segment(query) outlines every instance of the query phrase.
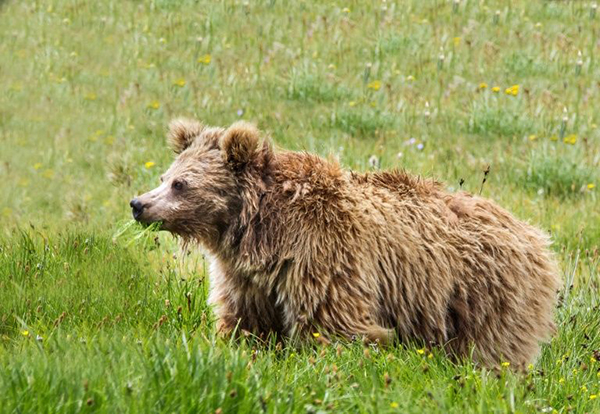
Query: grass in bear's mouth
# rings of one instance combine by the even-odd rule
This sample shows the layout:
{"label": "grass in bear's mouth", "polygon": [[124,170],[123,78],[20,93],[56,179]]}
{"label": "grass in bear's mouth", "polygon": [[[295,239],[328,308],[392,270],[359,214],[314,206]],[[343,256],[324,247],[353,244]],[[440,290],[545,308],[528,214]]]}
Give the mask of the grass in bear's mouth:
{"label": "grass in bear's mouth", "polygon": [[162,221],[155,222],[147,224],[138,222],[134,220],[127,220],[122,222],[117,226],[117,230],[113,235],[113,240],[116,241],[120,240],[125,241],[125,245],[129,247],[134,244],[141,244],[146,246],[153,243],[156,238],[156,233],[161,230]]}

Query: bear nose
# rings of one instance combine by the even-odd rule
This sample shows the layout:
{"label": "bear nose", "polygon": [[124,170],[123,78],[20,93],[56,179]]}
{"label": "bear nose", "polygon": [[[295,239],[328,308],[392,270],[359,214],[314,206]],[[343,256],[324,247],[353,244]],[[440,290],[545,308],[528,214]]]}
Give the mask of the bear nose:
{"label": "bear nose", "polygon": [[138,220],[141,215],[143,212],[144,206],[140,200],[136,198],[135,198],[131,200],[130,205],[132,209],[132,212],[134,219]]}

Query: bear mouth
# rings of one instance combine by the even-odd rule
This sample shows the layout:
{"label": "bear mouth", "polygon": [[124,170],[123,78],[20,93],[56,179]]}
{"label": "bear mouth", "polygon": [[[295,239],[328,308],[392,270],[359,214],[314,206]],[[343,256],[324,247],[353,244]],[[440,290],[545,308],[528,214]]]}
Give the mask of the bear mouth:
{"label": "bear mouth", "polygon": [[161,218],[157,217],[153,214],[146,211],[138,211],[140,212],[133,211],[133,217],[135,221],[136,221],[145,228],[152,226],[157,228],[157,230],[161,230],[165,229],[166,221]]}
{"label": "bear mouth", "polygon": [[165,222],[161,220],[152,221],[138,220],[138,222],[142,227],[147,228],[152,228],[152,230],[156,230],[157,231],[162,230],[166,230],[165,226]]}

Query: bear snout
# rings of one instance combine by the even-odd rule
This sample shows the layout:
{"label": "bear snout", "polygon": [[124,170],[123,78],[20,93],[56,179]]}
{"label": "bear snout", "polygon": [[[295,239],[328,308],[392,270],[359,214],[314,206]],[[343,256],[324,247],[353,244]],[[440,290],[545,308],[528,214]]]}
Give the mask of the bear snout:
{"label": "bear snout", "polygon": [[143,213],[145,205],[137,198],[135,198],[130,201],[130,205],[132,209],[132,213],[135,220],[140,221],[140,219]]}

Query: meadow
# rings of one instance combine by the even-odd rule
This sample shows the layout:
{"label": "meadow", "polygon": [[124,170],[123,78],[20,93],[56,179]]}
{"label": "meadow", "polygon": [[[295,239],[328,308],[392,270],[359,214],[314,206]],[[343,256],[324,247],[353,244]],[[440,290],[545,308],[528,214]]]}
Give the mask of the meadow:
{"label": "meadow", "polygon": [[[596,4],[585,1],[357,1],[335,2],[283,1],[66,0],[0,1],[0,413],[158,412],[201,413],[373,412],[434,413],[600,413],[600,203],[600,65],[600,19]],[[517,216],[551,233],[565,283],[556,313],[558,331],[526,373],[515,373],[504,362],[487,371],[467,360],[455,362],[418,342],[380,348],[345,342],[297,347],[272,341],[265,344],[251,337],[230,341],[216,336],[211,310],[206,306],[207,272],[201,251],[183,252],[174,237],[129,226],[129,199],[154,187],[173,158],[165,143],[166,125],[175,116],[195,117],[213,125],[227,125],[238,119],[250,120],[269,133],[277,147],[337,157],[344,166],[358,171],[380,168],[400,168],[445,182],[451,191],[466,190],[494,199]]]}

